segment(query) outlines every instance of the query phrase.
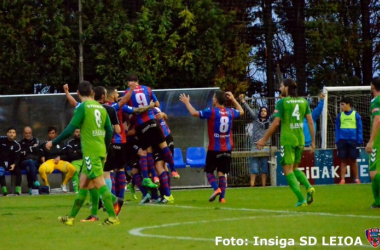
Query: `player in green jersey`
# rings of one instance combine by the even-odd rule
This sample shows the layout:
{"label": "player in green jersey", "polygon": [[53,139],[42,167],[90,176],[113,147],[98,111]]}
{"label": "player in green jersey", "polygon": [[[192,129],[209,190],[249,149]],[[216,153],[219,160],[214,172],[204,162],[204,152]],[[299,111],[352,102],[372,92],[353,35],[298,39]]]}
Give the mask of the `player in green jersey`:
{"label": "player in green jersey", "polygon": [[[273,116],[276,117],[265,135],[256,143],[258,148],[262,149],[267,141],[281,123],[280,153],[282,158],[280,162],[281,164],[288,183],[298,200],[296,207],[301,206],[305,206],[313,202],[315,189],[310,184],[304,173],[297,168],[301,160],[304,147],[303,118],[306,117],[311,136],[312,134],[311,152],[315,151],[315,145],[314,126],[309,105],[306,99],[298,97],[297,92],[297,83],[292,79],[285,79],[281,84],[280,90],[281,94],[284,98],[278,101]],[[307,198],[306,201],[302,193],[298,182],[305,186],[307,193]]]}
{"label": "player in green jersey", "polygon": [[87,188],[91,180],[103,198],[104,205],[109,216],[102,225],[116,225],[120,223],[117,216],[124,201],[119,200],[108,190],[103,177],[103,168],[107,153],[106,150],[106,145],[109,145],[113,134],[111,123],[105,108],[92,98],[93,94],[91,82],[84,81],[79,84],[77,93],[82,103],[75,109],[74,116],[65,130],[56,138],[52,141],[47,142],[46,148],[49,149],[54,145],[64,140],[70,136],[76,128],[80,128],[81,134],[81,145],[83,157],[83,164],[80,179],[80,189],[76,198],[70,214],[66,216],[58,217],[58,220],[67,225],[73,225],[75,217],[85,201],[87,194]]}
{"label": "player in green jersey", "polygon": [[[380,202],[379,198],[380,194],[380,133],[378,132],[380,128],[380,77],[375,77],[371,82],[371,91],[374,97],[371,101],[370,109],[372,126],[371,131],[370,139],[366,146],[366,152],[370,154],[369,166],[370,176],[372,183],[372,190],[374,199],[374,203],[372,204],[371,208],[380,208]],[[379,150],[379,154],[377,154],[377,150]]]}

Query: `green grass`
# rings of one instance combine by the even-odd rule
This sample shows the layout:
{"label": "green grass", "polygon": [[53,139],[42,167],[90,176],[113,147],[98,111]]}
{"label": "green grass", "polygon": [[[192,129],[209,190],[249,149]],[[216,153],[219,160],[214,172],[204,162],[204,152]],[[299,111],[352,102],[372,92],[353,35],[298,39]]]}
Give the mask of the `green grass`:
{"label": "green grass", "polygon": [[[84,206],[78,215],[74,227],[65,226],[56,220],[58,216],[68,214],[73,204],[74,195],[59,195],[8,197],[0,197],[0,249],[140,249],[207,249],[234,248],[221,245],[215,247],[215,237],[247,239],[247,246],[235,247],[241,249],[279,249],[281,246],[253,246],[253,237],[294,239],[299,244],[301,236],[314,236],[318,241],[318,245],[305,248],[322,249],[335,249],[339,246],[322,246],[322,237],[343,236],[359,237],[364,245],[355,249],[371,248],[365,236],[365,229],[380,227],[380,209],[374,210],[368,209],[372,202],[371,185],[361,185],[342,185],[316,186],[315,202],[310,206],[295,208],[296,199],[288,187],[278,188],[232,188],[227,190],[227,204],[209,203],[208,198],[212,192],[211,189],[174,191],[175,204],[167,205],[138,205],[136,201],[129,201],[124,206],[119,216],[122,224],[112,227],[98,226],[98,222],[80,223],[79,220],[89,215],[89,205]],[[99,211],[101,221],[107,217],[106,213]],[[297,245],[286,249],[300,249],[301,245]],[[129,198],[131,194],[127,193],[125,197]]]}

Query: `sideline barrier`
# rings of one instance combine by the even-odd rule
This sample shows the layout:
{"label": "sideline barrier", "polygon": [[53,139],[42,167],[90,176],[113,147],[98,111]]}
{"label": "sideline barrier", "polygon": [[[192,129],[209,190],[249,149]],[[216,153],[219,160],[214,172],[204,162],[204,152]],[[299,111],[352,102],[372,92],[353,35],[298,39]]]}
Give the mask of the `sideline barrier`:
{"label": "sideline barrier", "polygon": [[[337,149],[320,149],[312,153],[306,149],[303,153],[301,162],[299,165],[299,169],[303,171],[311,184],[313,185],[326,184],[337,184],[341,181],[340,174],[340,159],[337,155]],[[360,153],[358,159],[357,157],[359,178],[362,183],[370,183],[368,154],[366,153],[364,148],[359,148]],[[277,186],[281,186],[288,185],[281,166],[280,164],[281,152],[277,151],[275,154],[276,158],[276,175]],[[350,169],[348,166],[345,181],[347,183],[354,183],[354,178]]]}

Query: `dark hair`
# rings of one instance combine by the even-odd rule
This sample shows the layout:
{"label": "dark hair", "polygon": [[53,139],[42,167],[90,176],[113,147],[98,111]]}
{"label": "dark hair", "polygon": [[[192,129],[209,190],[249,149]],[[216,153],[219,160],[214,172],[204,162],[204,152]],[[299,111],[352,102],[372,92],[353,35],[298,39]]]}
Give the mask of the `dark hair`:
{"label": "dark hair", "polygon": [[132,81],[138,82],[139,80],[138,81],[138,76],[135,74],[131,74],[127,76],[126,79],[127,82]]}
{"label": "dark hair", "polygon": [[107,95],[108,97],[114,95],[112,94],[116,91],[117,87],[113,86],[109,86],[105,89],[107,90]]}
{"label": "dark hair", "polygon": [[260,108],[258,113],[258,117],[259,119],[262,118],[261,115],[262,110],[264,109],[268,112],[267,113],[266,117],[264,117],[266,121],[269,117],[269,111],[268,107],[264,106],[263,106],[261,107]]}
{"label": "dark hair", "polygon": [[78,91],[81,96],[91,96],[92,86],[92,84],[88,81],[82,81],[78,86]]}
{"label": "dark hair", "polygon": [[220,105],[224,105],[226,101],[226,94],[225,92],[220,90],[216,90],[214,94],[215,94],[215,97],[217,101]]}
{"label": "dark hair", "polygon": [[106,89],[102,86],[98,86],[93,89],[95,94],[94,99],[97,101],[101,99],[103,94],[104,96],[106,93]]}
{"label": "dark hair", "polygon": [[7,132],[9,132],[11,130],[15,130],[17,132],[15,127],[11,126],[7,128]]}
{"label": "dark hair", "polygon": [[376,90],[376,91],[380,91],[380,77],[376,77],[372,79],[371,84],[374,85],[374,86]]}
{"label": "dark hair", "polygon": [[52,130],[53,131],[57,132],[57,128],[53,126],[49,126],[47,130],[47,131],[49,134]]}
{"label": "dark hair", "polygon": [[288,96],[295,97],[299,96],[298,95],[297,90],[297,84],[293,79],[289,78],[283,81],[283,85],[286,87],[288,87]]}

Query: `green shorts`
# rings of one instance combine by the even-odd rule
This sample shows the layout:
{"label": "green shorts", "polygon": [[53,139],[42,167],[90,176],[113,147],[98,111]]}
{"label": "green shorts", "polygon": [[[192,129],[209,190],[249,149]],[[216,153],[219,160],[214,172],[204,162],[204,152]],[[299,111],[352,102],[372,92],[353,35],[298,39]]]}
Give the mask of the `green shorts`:
{"label": "green shorts", "polygon": [[93,179],[97,177],[103,176],[104,160],[104,158],[102,157],[84,157],[83,160],[82,174],[86,174],[89,179]]}
{"label": "green shorts", "polygon": [[280,147],[280,154],[281,158],[280,163],[282,166],[297,164],[301,162],[304,146],[295,146],[285,145]]}
{"label": "green shorts", "polygon": [[380,147],[374,147],[371,154],[369,154],[369,171],[380,171]]}
{"label": "green shorts", "polygon": [[75,168],[78,173],[80,172],[83,164],[83,160],[81,159],[79,160],[75,160],[70,163],[75,167]]}

